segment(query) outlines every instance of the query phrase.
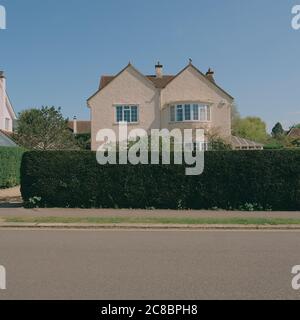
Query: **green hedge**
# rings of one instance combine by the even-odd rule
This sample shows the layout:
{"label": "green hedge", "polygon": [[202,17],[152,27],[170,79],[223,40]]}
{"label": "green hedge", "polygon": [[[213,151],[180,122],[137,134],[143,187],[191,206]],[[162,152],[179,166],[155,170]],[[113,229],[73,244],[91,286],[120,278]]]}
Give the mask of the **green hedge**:
{"label": "green hedge", "polygon": [[24,150],[20,148],[8,147],[0,147],[0,188],[7,188],[15,186],[20,184],[20,171],[21,161]]}
{"label": "green hedge", "polygon": [[43,207],[76,207],[87,208],[94,207],[117,208],[130,208],[209,209],[213,208],[232,209],[251,208],[255,209],[290,210],[300,210],[300,151],[292,150],[274,151],[229,151],[207,152],[205,156],[205,169],[203,174],[199,176],[185,176],[185,165],[140,165],[136,166],[128,165],[116,165],[100,166],[96,161],[96,153],[83,151],[57,152],[29,152],[24,155],[21,170],[22,193],[25,203],[29,206],[37,205]]}

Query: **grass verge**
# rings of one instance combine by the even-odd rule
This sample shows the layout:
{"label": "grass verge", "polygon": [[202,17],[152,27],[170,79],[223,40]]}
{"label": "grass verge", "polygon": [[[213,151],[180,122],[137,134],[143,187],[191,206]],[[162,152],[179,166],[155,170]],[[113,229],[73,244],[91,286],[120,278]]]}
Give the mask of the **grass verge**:
{"label": "grass verge", "polygon": [[275,225],[300,225],[300,219],[269,218],[206,218],[172,217],[168,218],[164,217],[36,217],[11,217],[7,218],[3,218],[2,222],[15,223],[49,223],[53,224],[57,223],[70,224],[75,224],[79,223],[86,224],[163,224],[186,225]]}

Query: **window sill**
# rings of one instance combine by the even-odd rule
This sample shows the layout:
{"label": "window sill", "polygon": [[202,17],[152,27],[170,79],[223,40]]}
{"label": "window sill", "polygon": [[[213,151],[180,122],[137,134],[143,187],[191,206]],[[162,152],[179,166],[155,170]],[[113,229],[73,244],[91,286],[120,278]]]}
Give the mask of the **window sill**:
{"label": "window sill", "polygon": [[205,124],[209,124],[213,121],[200,121],[192,120],[190,121],[170,121],[169,124],[201,124],[201,123]]}
{"label": "window sill", "polygon": [[135,126],[140,124],[140,122],[127,122],[129,123],[125,122],[121,122],[117,123],[119,122],[114,122],[113,125],[116,126],[126,125],[129,126]]}

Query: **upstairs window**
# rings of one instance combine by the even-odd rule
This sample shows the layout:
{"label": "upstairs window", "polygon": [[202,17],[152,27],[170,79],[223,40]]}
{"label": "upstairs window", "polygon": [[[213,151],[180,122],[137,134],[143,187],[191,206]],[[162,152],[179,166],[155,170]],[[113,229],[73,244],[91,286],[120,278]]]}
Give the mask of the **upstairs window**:
{"label": "upstairs window", "polygon": [[170,121],[173,122],[206,122],[211,121],[211,114],[210,107],[209,105],[199,104],[183,104],[185,105],[179,104],[181,105],[172,105],[170,108]]}
{"label": "upstairs window", "polygon": [[136,123],[139,121],[138,106],[134,105],[130,106],[123,106],[119,105],[121,106],[116,106],[116,123]]}

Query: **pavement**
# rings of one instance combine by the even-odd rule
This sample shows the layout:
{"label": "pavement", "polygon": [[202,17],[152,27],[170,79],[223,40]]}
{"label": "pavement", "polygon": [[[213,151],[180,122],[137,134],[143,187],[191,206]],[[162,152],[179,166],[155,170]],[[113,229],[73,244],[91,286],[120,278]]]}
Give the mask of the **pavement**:
{"label": "pavement", "polygon": [[290,299],[300,300],[300,291],[293,290],[291,284],[294,276],[290,273],[294,265],[300,265],[300,232],[296,231],[188,231],[71,231],[61,230],[57,231],[35,230],[0,230],[0,264],[6,268],[7,280],[7,290],[0,290],[0,299],[109,299],[219,299],[277,299],[281,300]]}

